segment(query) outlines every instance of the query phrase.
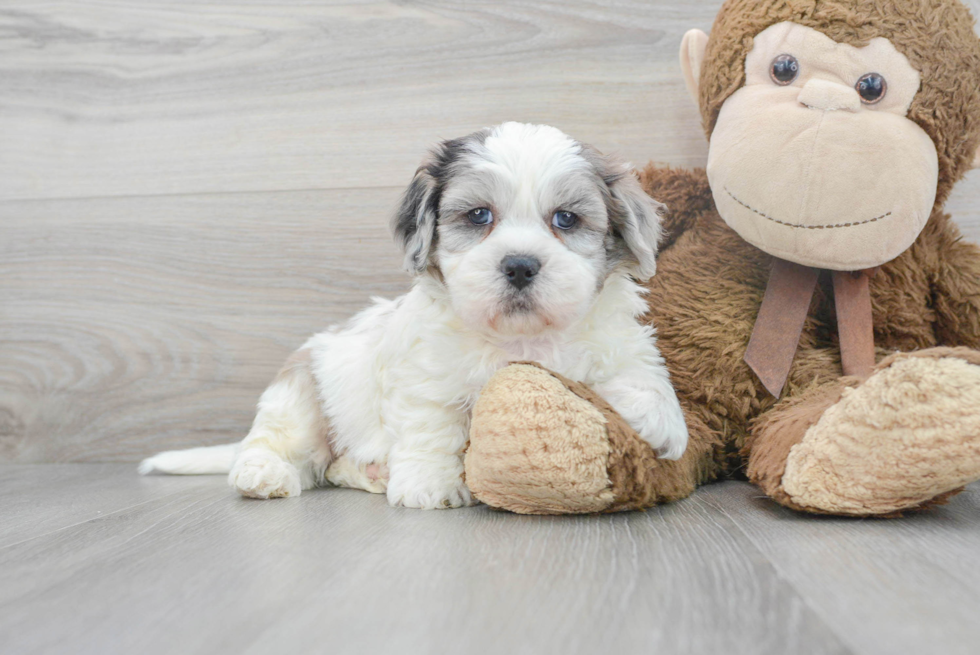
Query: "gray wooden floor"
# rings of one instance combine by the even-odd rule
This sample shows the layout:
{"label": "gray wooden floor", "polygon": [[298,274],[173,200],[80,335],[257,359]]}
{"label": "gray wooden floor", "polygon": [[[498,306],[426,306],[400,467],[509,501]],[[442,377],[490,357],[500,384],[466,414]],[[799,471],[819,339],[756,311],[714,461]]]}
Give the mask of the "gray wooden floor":
{"label": "gray wooden floor", "polygon": [[[931,513],[894,522],[800,517],[773,505],[744,483],[707,486],[688,500],[645,513],[606,517],[527,518],[477,508],[433,513],[389,509],[381,497],[330,489],[286,501],[254,502],[235,497],[220,478],[139,478],[132,463],[155,450],[231,441],[245,435],[259,394],[287,355],[311,333],[353,314],[373,295],[394,296],[408,286],[387,232],[388,215],[430,143],[506,120],[544,122],[633,161],[703,167],[707,148],[676,60],[682,34],[692,26],[708,30],[721,0],[430,0],[416,3],[363,0],[75,0],[69,3],[0,2],[0,653],[603,653],[979,653],[980,639],[980,487]],[[980,240],[980,170],[959,184],[947,206],[970,239]]]}
{"label": "gray wooden floor", "polygon": [[279,501],[251,501],[234,496],[221,477],[136,477],[128,464],[57,464],[0,466],[0,646],[4,653],[590,653],[762,654],[841,653],[892,655],[906,653],[976,654],[980,645],[980,486],[975,486],[942,509],[897,521],[804,517],[772,505],[747,483],[730,482],[703,488],[692,498],[644,513],[597,517],[525,517],[478,508],[429,512],[389,508],[382,497],[351,490],[326,489]]}

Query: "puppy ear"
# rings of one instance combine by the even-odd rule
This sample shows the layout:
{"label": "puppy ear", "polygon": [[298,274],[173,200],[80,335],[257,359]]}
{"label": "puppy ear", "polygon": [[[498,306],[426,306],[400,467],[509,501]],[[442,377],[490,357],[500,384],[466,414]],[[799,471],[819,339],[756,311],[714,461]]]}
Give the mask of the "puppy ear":
{"label": "puppy ear", "polygon": [[609,218],[611,226],[623,239],[636,264],[634,274],[638,279],[645,280],[655,275],[657,250],[661,235],[661,222],[667,211],[666,206],[650,197],[643,189],[633,169],[628,164],[612,163],[604,179],[610,191]]}
{"label": "puppy ear", "polygon": [[437,219],[436,179],[431,172],[431,165],[427,162],[423,162],[402,197],[400,205],[392,221],[392,229],[395,239],[405,254],[404,266],[410,273],[419,274],[425,271],[428,265],[434,239]]}

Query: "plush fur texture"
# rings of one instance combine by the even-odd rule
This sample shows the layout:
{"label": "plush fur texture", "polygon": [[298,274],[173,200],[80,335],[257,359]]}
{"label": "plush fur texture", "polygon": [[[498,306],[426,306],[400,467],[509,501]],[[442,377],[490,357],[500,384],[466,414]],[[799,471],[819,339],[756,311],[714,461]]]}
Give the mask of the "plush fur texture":
{"label": "plush fur texture", "polygon": [[918,0],[907,2],[888,0],[728,0],[722,7],[713,26],[699,86],[701,112],[705,133],[710,137],[722,105],[745,81],[744,61],[753,44],[753,36],[770,26],[785,21],[792,22],[816,29],[836,41],[860,47],[877,37],[888,38],[923,76],[922,87],[908,111],[908,118],[916,123],[933,139],[939,155],[940,182],[935,204],[937,208],[944,204],[952,187],[971,166],[980,142],[980,116],[976,110],[980,103],[980,44],[973,29],[974,21],[968,9],[957,0]]}
{"label": "plush fur texture", "polygon": [[980,353],[968,350],[938,348],[907,355],[894,355],[881,363],[876,374],[856,388],[844,390],[842,399],[829,408],[790,451],[781,485],[793,504],[841,514],[877,514],[913,508],[962,485],[980,479],[980,371]]}
{"label": "plush fur texture", "polygon": [[[607,422],[602,410],[573,393],[566,393],[567,388],[558,376],[529,365],[514,365],[506,368],[491,379],[477,404],[476,416],[494,416],[491,424],[485,427],[477,420],[471,429],[483,437],[471,443],[466,453],[467,483],[475,495],[492,505],[522,513],[586,513],[603,511],[615,498],[606,472],[611,444],[606,438]],[[519,449],[520,457],[512,456]]]}
{"label": "plush fur texture", "polygon": [[[662,206],[644,193],[631,169],[549,127],[509,123],[438,145],[419,169],[393,221],[394,233],[416,278],[410,292],[394,301],[380,300],[345,324],[313,336],[290,360],[262,396],[252,430],[236,449],[229,475],[230,484],[243,495],[258,498],[290,497],[327,482],[386,493],[391,505],[425,508],[459,507],[475,502],[464,482],[462,454],[467,442],[471,409],[493,373],[515,361],[534,360],[595,389],[643,438],[645,447],[670,460],[681,456],[688,440],[683,415],[656,345],[652,327],[637,320],[646,310],[644,291],[630,276],[653,274]],[[146,460],[140,470],[176,473],[200,472],[202,457],[214,468],[210,449],[164,454]]]}
{"label": "plush fur texture", "polygon": [[[830,276],[821,277],[782,401],[775,401],[742,360],[766,284],[771,258],[739,238],[713,210],[706,179],[701,171],[678,171],[650,166],[643,173],[645,187],[675,207],[667,222],[671,246],[662,251],[659,275],[649,283],[651,304],[649,319],[661,326],[659,343],[688,416],[691,443],[681,465],[687,464],[693,480],[699,483],[741,473],[747,462],[749,477],[782,503],[801,508],[780,486],[786,454],[818,420],[831,430],[847,431],[824,412],[837,403],[843,389],[862,386],[859,380],[842,378]],[[898,351],[925,351],[939,345],[976,347],[980,338],[980,248],[963,241],[950,217],[937,210],[912,248],[884,266],[870,282],[878,359]],[[967,418],[975,399],[962,396],[963,414],[946,414],[944,424],[963,444],[978,443],[980,432],[958,418]],[[980,375],[980,366],[957,367],[961,379],[948,389],[936,388],[926,405],[941,398]],[[898,498],[882,507],[864,506],[864,514],[888,513],[910,505]],[[940,476],[946,488],[933,490],[937,496],[963,485],[963,479]],[[939,452],[922,456],[954,459],[958,457],[975,458],[936,446]],[[877,377],[888,372],[882,370],[865,384],[891,386]],[[964,350],[945,351],[946,357],[963,359]],[[714,261],[711,267],[690,266],[691,261]],[[814,503],[807,509],[829,511],[842,507],[816,507]],[[910,493],[918,505],[929,500]],[[907,412],[922,412],[922,407],[909,407]],[[862,513],[852,507],[847,513]]]}
{"label": "plush fur texture", "polygon": [[602,397],[586,385],[571,380],[535,364],[517,364],[501,370],[488,382],[475,409],[471,432],[474,436],[467,451],[465,463],[468,486],[478,498],[493,506],[525,514],[557,514],[615,512],[644,508],[690,494],[687,482],[672,473],[674,462],[657,458],[656,453]]}
{"label": "plush fur texture", "polygon": [[[645,190],[668,206],[657,275],[647,283],[650,310],[645,320],[658,326],[658,342],[685,412],[690,436],[688,449],[680,460],[636,473],[607,466],[607,477],[650,475],[675,498],[692,492],[698,485],[728,477],[747,477],[778,503],[801,511],[866,516],[891,516],[941,503],[980,475],[980,283],[980,247],[964,241],[942,205],[950,189],[969,167],[980,144],[980,46],[969,12],[956,0],[920,0],[900,3],[881,0],[728,0],[713,29],[701,75],[700,104],[709,137],[721,106],[744,82],[744,64],[755,34],[778,22],[793,21],[817,30],[840,42],[861,46],[874,37],[888,37],[922,74],[922,89],[911,104],[909,117],[932,137],[940,158],[939,190],[931,216],[911,247],[881,267],[870,282],[877,369],[867,380],[842,377],[832,280],[826,271],[818,283],[782,399],[777,402],[743,361],[772,266],[772,257],[741,238],[718,216],[705,172],[650,165],[640,175]],[[473,421],[489,434],[497,416],[478,412]],[[498,491],[516,512],[529,507]],[[516,457],[524,440],[511,437],[511,456]],[[696,53],[704,41],[693,37],[684,44]],[[483,438],[480,430],[470,435],[474,449]],[[557,401],[539,396],[532,401],[544,406]],[[648,505],[662,500],[655,494],[647,497]],[[615,442],[611,432],[600,439]]]}
{"label": "plush fur texture", "polygon": [[[817,30],[793,23],[778,23],[755,36],[753,48],[745,62],[746,84],[727,99],[712,132],[706,170],[719,214],[744,239],[768,253],[804,266],[843,271],[870,269],[894,258],[912,244],[932,213],[938,183],[938,154],[928,134],[906,115],[921,86],[921,75],[887,39],[877,38],[863,48],[835,42]],[[868,73],[882,75],[885,92],[874,104],[863,103],[855,83]],[[798,70],[785,84],[773,83],[771,63],[781,56],[793,57]]]}

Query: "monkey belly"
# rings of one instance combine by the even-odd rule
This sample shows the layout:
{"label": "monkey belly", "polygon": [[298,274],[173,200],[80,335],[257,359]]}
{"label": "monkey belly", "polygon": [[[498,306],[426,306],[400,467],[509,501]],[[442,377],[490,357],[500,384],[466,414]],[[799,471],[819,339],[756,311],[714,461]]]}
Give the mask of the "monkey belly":
{"label": "monkey belly", "polygon": [[[713,442],[713,447],[700,449],[710,454],[711,461],[704,463],[709,479],[738,473],[744,464],[741,454],[752,421],[777,403],[743,360],[768,279],[772,258],[742,239],[713,211],[708,211],[659,256],[657,275],[649,283],[650,321],[657,328],[658,342],[683,406],[697,414],[708,430],[691,430],[690,439]],[[872,296],[875,307],[876,343],[878,359],[895,350],[915,350],[936,345],[932,310],[927,306],[928,282],[915,247],[884,266],[872,284]],[[833,304],[832,281],[823,275],[814,296],[783,396],[793,396],[810,387],[834,381],[842,375]],[[901,285],[890,282],[897,277],[903,280]]]}

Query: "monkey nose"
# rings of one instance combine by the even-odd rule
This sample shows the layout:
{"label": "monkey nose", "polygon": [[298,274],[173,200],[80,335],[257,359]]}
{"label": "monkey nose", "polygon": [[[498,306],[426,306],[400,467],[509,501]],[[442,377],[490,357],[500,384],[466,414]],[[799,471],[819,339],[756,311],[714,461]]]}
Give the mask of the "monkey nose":
{"label": "monkey nose", "polygon": [[856,112],[861,108],[861,100],[855,88],[846,86],[840,83],[819,79],[811,79],[803,87],[799,95],[800,103],[810,108],[819,110],[828,111],[842,110]]}

